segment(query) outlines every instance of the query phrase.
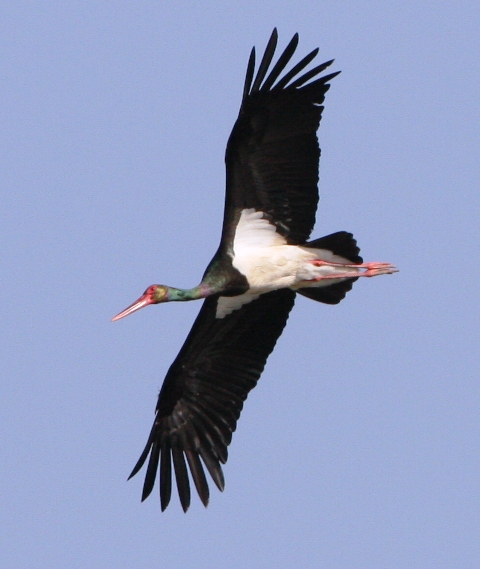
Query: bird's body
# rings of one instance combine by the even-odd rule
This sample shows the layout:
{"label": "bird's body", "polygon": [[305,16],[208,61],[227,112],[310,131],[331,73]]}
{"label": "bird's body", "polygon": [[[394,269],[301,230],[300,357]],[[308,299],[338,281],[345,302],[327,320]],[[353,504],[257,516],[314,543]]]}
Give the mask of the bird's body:
{"label": "bird's body", "polygon": [[[217,317],[222,317],[263,294],[283,288],[295,290],[306,288],[319,288],[338,283],[345,277],[346,265],[351,264],[351,261],[326,249],[314,248],[287,244],[285,238],[277,233],[274,226],[265,219],[262,212],[252,209],[242,210],[233,242],[232,266],[244,276],[248,283],[248,289],[244,294],[227,297],[220,297],[217,307]],[[356,278],[363,273],[357,266],[352,266],[348,269],[350,278]],[[326,264],[319,264],[321,260]]]}
{"label": "bird's body", "polygon": [[318,164],[320,153],[316,133],[321,117],[324,96],[335,73],[310,81],[330,65],[331,60],[297,77],[319,52],[312,51],[279,80],[298,44],[296,34],[267,76],[276,46],[278,33],[274,30],[254,80],[255,59],[253,50],[249,61],[240,113],[230,136],[226,151],[227,185],[224,221],[220,245],[198,286],[185,290],[154,284],[133,304],[113,319],[117,320],[147,305],[160,302],[205,299],[203,306],[180,352],[168,371],[158,399],[155,421],[145,448],[131,475],[136,474],[149,456],[142,500],[151,493],[160,468],[160,494],[162,510],[168,505],[171,495],[173,464],[181,505],[186,512],[190,504],[190,488],[187,464],[202,502],[208,504],[209,490],[203,468],[205,466],[219,489],[225,487],[221,465],[227,461],[227,449],[248,392],[254,387],[285,325],[297,293],[323,303],[336,304],[342,300],[358,277],[394,273],[396,268],[388,263],[364,263],[352,234],[343,231],[309,242],[318,200]]}

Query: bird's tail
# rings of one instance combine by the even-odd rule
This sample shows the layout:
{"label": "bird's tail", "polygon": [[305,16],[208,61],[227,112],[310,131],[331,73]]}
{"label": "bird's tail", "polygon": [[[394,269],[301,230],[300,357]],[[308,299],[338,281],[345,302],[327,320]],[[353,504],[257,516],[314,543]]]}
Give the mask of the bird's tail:
{"label": "bird's tail", "polygon": [[340,231],[309,242],[301,246],[303,247],[328,250],[334,254],[345,258],[355,264],[359,264],[363,262],[363,258],[359,255],[360,251],[356,241],[351,233],[344,231]]}
{"label": "bird's tail", "polygon": [[[327,250],[334,254],[342,257],[354,264],[359,264],[363,262],[362,258],[359,254],[360,250],[352,234],[345,231],[340,231],[304,244],[303,247]],[[353,285],[357,278],[350,278],[330,285],[317,288],[310,287],[298,289],[297,292],[313,300],[328,304],[337,304],[345,297],[347,292],[351,290]]]}

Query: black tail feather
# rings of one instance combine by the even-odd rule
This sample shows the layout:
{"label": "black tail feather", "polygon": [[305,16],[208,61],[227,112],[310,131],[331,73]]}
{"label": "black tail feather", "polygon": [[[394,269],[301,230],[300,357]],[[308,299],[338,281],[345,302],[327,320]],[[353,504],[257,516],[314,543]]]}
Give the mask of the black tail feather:
{"label": "black tail feather", "polygon": [[[334,254],[342,257],[354,264],[359,264],[363,262],[362,258],[359,254],[360,250],[355,239],[351,233],[344,231],[340,231],[312,241],[303,245],[304,247],[328,250]],[[316,301],[328,304],[338,304],[352,288],[353,284],[357,279],[358,278],[351,278],[326,286],[318,287],[310,287],[299,289],[297,292],[304,296]]]}
{"label": "black tail feather", "polygon": [[341,256],[347,259],[353,263],[362,263],[363,259],[359,254],[360,250],[355,239],[351,233],[344,231],[340,231],[309,242],[302,246],[306,247],[330,250],[333,254]]}
{"label": "black tail feather", "polygon": [[359,278],[352,278],[327,286],[302,288],[297,290],[298,293],[306,297],[316,301],[328,304],[338,304],[346,296],[347,292],[351,290],[354,282]]}

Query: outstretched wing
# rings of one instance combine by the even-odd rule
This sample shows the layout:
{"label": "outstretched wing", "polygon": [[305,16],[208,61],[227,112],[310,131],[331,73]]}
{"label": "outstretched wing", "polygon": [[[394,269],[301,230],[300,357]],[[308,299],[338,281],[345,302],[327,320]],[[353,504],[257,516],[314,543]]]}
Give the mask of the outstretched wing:
{"label": "outstretched wing", "polygon": [[223,491],[224,481],[221,465],[227,461],[227,451],[245,400],[250,390],[254,388],[264,368],[266,361],[283,329],[294,303],[295,293],[288,288],[263,295],[222,318],[216,318],[219,295],[207,298],[179,354],[168,371],[158,399],[155,421],[146,446],[130,477],[136,475],[150,454],[143,491],[142,501],[150,494],[154,486],[157,471],[160,464],[160,494],[162,511],[168,506],[171,494],[173,464],[181,504],[185,512],[190,504],[190,488],[187,463],[198,493],[203,503],[208,504],[209,490],[203,467],[204,464],[218,488]]}
{"label": "outstretched wing", "polygon": [[302,74],[303,69],[317,56],[318,48],[311,52],[279,79],[298,46],[298,33],[294,36],[267,76],[274,55],[278,38],[276,28],[272,34],[255,77],[255,50],[253,49],[249,60],[240,112],[229,139],[226,152],[227,187],[222,242],[223,246],[228,249],[232,247],[235,228],[242,210],[251,208],[264,212],[266,218],[275,225],[278,232],[291,244],[305,243],[313,229],[318,199],[318,168],[320,151],[316,134],[323,110],[322,104],[329,86],[328,82],[340,72],[335,73],[310,81],[329,66],[333,60],[326,62]]}

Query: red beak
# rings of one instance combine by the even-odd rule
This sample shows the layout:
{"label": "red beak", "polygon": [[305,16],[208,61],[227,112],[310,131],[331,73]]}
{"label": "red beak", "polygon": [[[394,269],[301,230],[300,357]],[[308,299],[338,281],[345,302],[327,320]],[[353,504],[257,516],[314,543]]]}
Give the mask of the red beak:
{"label": "red beak", "polygon": [[150,294],[145,293],[141,297],[128,307],[124,310],[112,318],[111,321],[116,321],[129,315],[139,310],[144,307],[149,305],[153,303],[152,298]]}

